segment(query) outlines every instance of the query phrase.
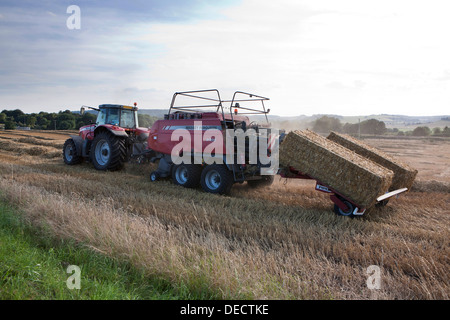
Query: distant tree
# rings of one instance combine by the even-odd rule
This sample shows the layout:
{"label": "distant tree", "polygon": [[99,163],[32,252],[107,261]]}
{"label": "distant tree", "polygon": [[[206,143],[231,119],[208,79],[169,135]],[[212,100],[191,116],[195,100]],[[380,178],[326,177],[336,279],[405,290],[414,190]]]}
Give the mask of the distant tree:
{"label": "distant tree", "polygon": [[86,125],[97,122],[96,121],[97,115],[93,113],[87,112],[82,115],[78,115],[78,119],[76,121],[76,129],[77,129]]}
{"label": "distant tree", "polygon": [[415,128],[412,133],[413,136],[427,136],[431,134],[431,131],[429,127],[425,126],[420,126]]}
{"label": "distant tree", "polygon": [[68,130],[75,129],[76,124],[76,120],[75,115],[68,110],[66,110],[66,111],[58,113],[56,120],[57,125],[56,126],[58,130]]}
{"label": "distant tree", "polygon": [[444,136],[448,136],[446,137],[450,136],[450,128],[447,126],[443,129],[442,134]]}
{"label": "distant tree", "polygon": [[75,123],[71,121],[67,120],[65,120],[58,123],[57,128],[60,130],[69,130],[74,129],[75,125]]}
{"label": "distant tree", "polygon": [[145,127],[150,127],[152,126],[155,121],[156,123],[157,118],[153,116],[151,116],[147,114],[138,114],[138,118],[139,126],[142,127],[147,128]]}
{"label": "distant tree", "polygon": [[433,135],[441,135],[442,133],[442,131],[440,127],[435,127],[433,130]]}
{"label": "distant tree", "polygon": [[51,121],[47,119],[44,115],[40,113],[40,114],[37,115],[36,128],[39,129],[44,129],[42,130],[49,129],[47,128],[51,125]]}
{"label": "distant tree", "polygon": [[32,115],[31,115],[26,118],[26,125],[32,128],[34,128],[35,124],[36,124],[37,120],[36,116]]}
{"label": "distant tree", "polygon": [[5,123],[7,116],[5,113],[0,113],[0,123]]}
{"label": "distant tree", "polygon": [[5,113],[8,117],[12,117],[13,118],[12,120],[16,122],[22,121],[24,120],[23,118],[24,114],[20,109],[17,109],[13,110],[3,110],[2,113]]}
{"label": "distant tree", "polygon": [[317,132],[326,133],[333,131],[342,132],[342,125],[339,119],[333,117],[323,116],[322,117],[316,120],[313,125],[313,130]]}
{"label": "distant tree", "polygon": [[16,127],[15,121],[14,123],[13,121],[8,119],[8,120],[5,121],[5,130],[14,130]]}
{"label": "distant tree", "polygon": [[[354,135],[359,133],[363,134],[380,135],[386,134],[387,130],[385,123],[381,121],[374,119],[370,119],[354,124],[346,123],[343,127],[343,132],[347,134],[350,134]],[[394,128],[393,132],[397,132],[398,130],[398,129],[395,130]]]}
{"label": "distant tree", "polygon": [[358,133],[358,128],[359,124],[354,124],[346,123],[343,127],[343,132],[347,134],[354,135]]}
{"label": "distant tree", "polygon": [[361,133],[366,134],[382,135],[383,134],[387,131],[385,123],[381,121],[374,119],[371,119],[361,122]]}

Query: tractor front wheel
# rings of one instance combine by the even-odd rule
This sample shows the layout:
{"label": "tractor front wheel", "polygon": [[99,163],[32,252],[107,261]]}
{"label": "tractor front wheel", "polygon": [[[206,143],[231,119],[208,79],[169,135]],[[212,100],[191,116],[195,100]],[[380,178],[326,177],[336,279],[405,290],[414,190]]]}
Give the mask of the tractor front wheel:
{"label": "tractor front wheel", "polygon": [[94,166],[98,170],[108,170],[113,171],[121,169],[123,165],[126,160],[126,153],[125,140],[116,136],[109,132],[103,131],[98,134],[94,139],[91,147],[90,154],[91,160]]}
{"label": "tractor front wheel", "polygon": [[73,165],[77,164],[81,162],[81,157],[77,155],[76,145],[72,138],[65,140],[65,142],[63,148],[63,158],[65,163],[69,165]]}

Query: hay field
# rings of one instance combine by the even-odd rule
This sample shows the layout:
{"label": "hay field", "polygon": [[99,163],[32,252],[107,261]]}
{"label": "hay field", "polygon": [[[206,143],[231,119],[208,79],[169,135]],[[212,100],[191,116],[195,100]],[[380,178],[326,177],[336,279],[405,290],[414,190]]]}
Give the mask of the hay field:
{"label": "hay field", "polygon": [[[148,176],[153,168],[150,164],[140,166],[129,164],[121,172],[98,172],[87,162],[75,167],[63,164],[61,147],[66,137],[64,133],[27,132],[25,137],[15,132],[2,131],[0,135],[0,196],[18,206],[28,218],[37,224],[44,224],[58,236],[76,239],[94,250],[119,259],[126,259],[151,276],[162,277],[173,283],[173,290],[212,291],[221,299],[449,299],[450,295],[450,228],[450,203],[449,140],[432,143],[402,140],[366,140],[371,144],[389,153],[399,155],[419,171],[412,191],[390,202],[386,207],[370,211],[360,218],[350,219],[333,215],[331,202],[326,195],[315,191],[312,181],[286,181],[278,178],[270,188],[252,190],[244,184],[233,186],[231,197],[214,195],[173,185],[170,181],[149,182]],[[366,270],[372,264],[381,268],[381,290],[368,290]]]}

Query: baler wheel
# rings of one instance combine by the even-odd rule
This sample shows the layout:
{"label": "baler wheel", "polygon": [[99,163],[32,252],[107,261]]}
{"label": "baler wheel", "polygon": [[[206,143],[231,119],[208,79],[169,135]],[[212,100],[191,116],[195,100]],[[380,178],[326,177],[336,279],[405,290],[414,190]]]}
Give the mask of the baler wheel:
{"label": "baler wheel", "polygon": [[202,169],[201,165],[193,164],[185,164],[183,163],[178,165],[174,165],[172,169],[172,178],[174,183],[188,188],[194,188],[199,186]]}
{"label": "baler wheel", "polygon": [[336,203],[334,206],[334,211],[337,215],[344,216],[348,216],[352,217],[353,216],[353,212],[355,208],[355,207],[353,204],[346,200],[342,200],[342,201],[348,208],[349,209],[345,211],[340,208],[339,207]]}
{"label": "baler wheel", "polygon": [[152,181],[153,182],[158,180],[160,176],[160,175],[157,171],[153,171],[152,173],[151,171],[150,177],[150,181]]}
{"label": "baler wheel", "polygon": [[200,181],[202,186],[203,190],[210,193],[223,194],[229,194],[234,181],[232,172],[224,165],[212,164],[203,169]]}

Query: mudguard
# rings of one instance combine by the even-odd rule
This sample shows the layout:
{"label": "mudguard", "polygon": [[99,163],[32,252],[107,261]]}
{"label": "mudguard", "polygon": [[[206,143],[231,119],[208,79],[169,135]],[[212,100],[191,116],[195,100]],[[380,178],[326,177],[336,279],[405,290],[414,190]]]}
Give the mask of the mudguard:
{"label": "mudguard", "polygon": [[121,137],[127,138],[128,136],[128,135],[124,129],[119,129],[118,127],[108,124],[104,125],[101,125],[96,127],[94,131],[95,134],[94,135],[96,136],[100,130],[108,130],[108,131],[116,136]]}
{"label": "mudguard", "polygon": [[81,156],[82,154],[82,149],[83,141],[81,137],[77,135],[70,135],[70,136],[74,142],[76,147],[76,152],[78,156]]}

